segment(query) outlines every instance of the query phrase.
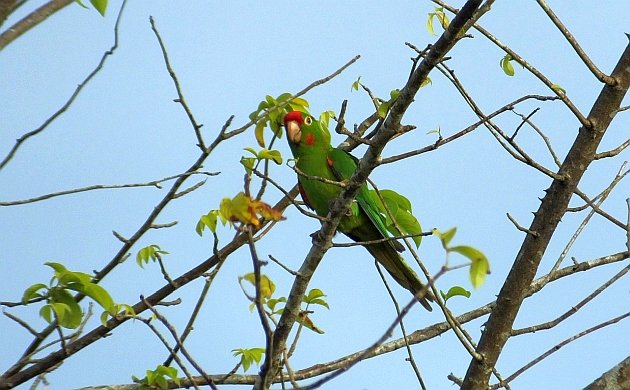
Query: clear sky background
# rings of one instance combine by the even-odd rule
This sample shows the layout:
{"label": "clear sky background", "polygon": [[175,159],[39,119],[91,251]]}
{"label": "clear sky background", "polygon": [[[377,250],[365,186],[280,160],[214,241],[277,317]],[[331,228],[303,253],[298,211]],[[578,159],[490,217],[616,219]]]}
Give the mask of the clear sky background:
{"label": "clear sky background", "polygon": [[[148,19],[153,15],[189,103],[209,142],[232,113],[239,128],[264,96],[296,91],[333,71],[359,53],[363,58],[339,77],[307,94],[313,113],[338,109],[345,98],[349,100],[346,122],[358,123],[373,111],[367,95],[350,89],[358,77],[381,98],[405,84],[414,53],[403,44],[408,41],[422,48],[436,39],[427,32],[426,20],[434,5],[428,1],[208,2],[182,2],[130,1],[121,20],[119,49],[71,107],[42,134],[26,142],[10,164],[0,172],[0,201],[15,200],[87,185],[144,182],[184,172],[198,156],[195,136],[180,106],[172,102],[176,94]],[[459,227],[454,243],[473,245],[486,253],[493,268],[488,280],[470,299],[455,298],[448,304],[459,314],[494,300],[524,237],[506,217],[507,211],[526,227],[551,180],[512,159],[485,129],[480,129],[434,152],[376,169],[372,177],[383,188],[392,188],[408,196],[424,229]],[[50,280],[46,261],[59,261],[71,269],[90,272],[108,262],[121,245],[111,231],[131,236],[166,192],[152,187],[88,192],[27,205],[0,208],[0,300],[19,300],[25,287]],[[113,27],[120,2],[112,1],[104,18],[77,5],[69,6],[0,52],[0,154],[3,158],[19,135],[36,128],[62,105],[113,42]],[[331,249],[309,285],[325,291],[331,310],[317,308],[312,320],[327,333],[304,332],[291,366],[297,370],[366,348],[383,333],[395,316],[394,308],[365,249]],[[534,1],[499,1],[480,22],[566,91],[585,115],[602,89]],[[158,223],[179,222],[174,228],[150,231],[135,249],[155,243],[171,253],[165,258],[171,275],[176,277],[210,256],[211,237],[199,237],[194,230],[199,216],[218,206],[220,199],[242,191],[241,148],[256,145],[251,131],[221,145],[207,161],[205,170],[222,172],[192,194],[175,201],[158,217]],[[236,280],[253,267],[246,247],[231,256],[219,274],[187,345],[194,357],[211,374],[226,373],[237,363],[230,350],[264,346],[263,332]],[[52,390],[126,382],[161,363],[168,354],[143,323],[128,321],[107,338],[73,356],[48,377]],[[628,321],[604,329],[565,347],[514,381],[513,389],[582,387],[630,354]],[[516,64],[516,77],[507,77],[498,65],[504,53],[473,31],[475,38],[462,41],[450,54],[448,63],[487,114],[524,94],[551,94],[542,84]],[[598,66],[609,73],[627,43],[626,0],[590,2],[549,2]],[[431,85],[422,89],[402,122],[418,126],[416,133],[387,145],[384,157],[432,144],[437,137],[426,133],[439,127],[446,137],[477,121],[449,82],[434,71]],[[626,276],[557,328],[509,340],[497,368],[505,377],[566,337],[627,311],[629,286]],[[557,282],[526,302],[516,321],[516,328],[550,320],[565,312],[623,267],[619,263]],[[417,382],[402,350],[363,362],[323,388],[330,389],[417,388]],[[445,375],[463,376],[471,358],[450,332],[412,349],[430,390],[453,387]],[[289,208],[283,221],[257,246],[262,257],[271,254],[296,270],[310,248],[310,234],[319,228],[319,223]],[[133,303],[165,284],[156,265],[139,268],[131,258],[103,281],[117,302]],[[560,156],[564,156],[579,126],[561,103],[526,103],[516,109],[524,115],[541,106],[533,120],[547,133]],[[568,255],[582,261],[625,250],[624,231],[596,216]],[[6,369],[31,340],[26,331],[0,315],[0,368]],[[621,158],[598,161],[589,168],[580,188],[592,197],[607,186],[629,154],[626,150]],[[161,311],[181,330],[204,283],[199,279],[172,295],[184,303]],[[541,264],[541,274],[552,266],[584,215],[567,215]],[[541,163],[555,170],[545,146],[530,128],[523,128],[518,138],[526,150]],[[628,138],[629,114],[619,114],[599,150],[612,149]],[[426,238],[419,251],[430,271],[438,272],[445,258],[437,239]],[[622,181],[604,205],[604,209],[624,221],[629,185]],[[410,331],[442,320],[438,311],[428,313],[416,306],[404,322]],[[293,278],[272,263],[263,270],[276,282],[278,295],[287,295]],[[443,291],[456,284],[471,289],[465,269],[446,274],[437,284]],[[272,167],[271,175],[288,189],[295,183],[295,173],[285,165]],[[10,309],[38,329],[46,325],[33,308]],[[511,133],[521,120],[509,112],[496,121]],[[282,195],[271,187],[263,198],[273,205]],[[482,320],[465,325],[477,340]],[[400,302],[407,302],[408,293],[392,283]],[[220,228],[221,243],[227,243],[234,232]],[[287,158],[290,153],[284,140],[276,145]],[[30,1],[5,27],[31,9]],[[333,134],[335,144],[344,138]]]}

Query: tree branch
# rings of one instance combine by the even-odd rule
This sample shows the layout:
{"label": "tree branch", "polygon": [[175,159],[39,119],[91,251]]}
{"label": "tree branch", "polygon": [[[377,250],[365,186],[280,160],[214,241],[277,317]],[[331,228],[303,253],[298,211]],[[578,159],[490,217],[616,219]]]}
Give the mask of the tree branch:
{"label": "tree branch", "polygon": [[[45,120],[43,124],[37,128],[20,136],[9,152],[0,163],[0,171],[8,164],[22,144],[31,137],[37,135],[43,131],[55,120],[69,108],[82,90],[100,71],[103,67],[108,57],[112,55],[118,46],[120,21],[127,1],[123,1],[114,28],[114,43],[111,48],[104,53],[98,64],[78,86],[67,101],[55,113]],[[54,0],[42,7],[46,7],[54,3],[61,7],[66,6],[74,0]],[[0,37],[0,51],[2,48],[1,35]],[[11,32],[12,26],[5,34]],[[29,18],[29,14],[23,21]],[[54,9],[54,11],[59,9]]]}
{"label": "tree branch", "polygon": [[318,233],[308,254],[299,270],[299,274],[295,279],[288,299],[281,317],[274,333],[273,344],[273,355],[270,360],[270,365],[265,364],[261,368],[258,380],[254,387],[258,389],[268,389],[282,367],[282,352],[285,348],[287,339],[297,317],[301,301],[309,282],[325,253],[331,246],[331,240],[340,220],[343,216],[362,185],[379,161],[381,153],[386,143],[395,136],[403,115],[412,102],[423,81],[459,39],[461,33],[475,20],[474,16],[482,0],[469,0],[451,23],[448,28],[431,48],[427,54],[401,90],[397,99],[380,129],[372,140],[374,144],[369,147],[363,158],[359,161],[357,169],[341,194],[334,202],[328,215],[329,221],[322,222],[322,227]]}
{"label": "tree branch", "polygon": [[[74,0],[51,0],[34,11],[10,27],[1,34],[0,35],[0,52],[10,43],[35,26],[47,19],[47,18],[61,9],[74,2]],[[4,20],[4,19],[0,20],[0,25]]]}
{"label": "tree branch", "polygon": [[539,232],[538,238],[527,234],[524,240],[508,276],[499,294],[496,307],[490,316],[481,337],[477,351],[485,358],[481,361],[472,359],[462,385],[463,390],[486,388],[492,371],[505,344],[510,336],[512,326],[525,296],[538,268],[543,255],[562,217],[565,213],[570,199],[584,173],[594,158],[598,146],[610,124],[624,97],[630,84],[630,46],[628,44],[612,74],[617,81],[614,87],[605,85],[587,117],[587,121],[591,126],[582,126],[558,173],[559,177],[554,179],[540,205],[529,230]]}

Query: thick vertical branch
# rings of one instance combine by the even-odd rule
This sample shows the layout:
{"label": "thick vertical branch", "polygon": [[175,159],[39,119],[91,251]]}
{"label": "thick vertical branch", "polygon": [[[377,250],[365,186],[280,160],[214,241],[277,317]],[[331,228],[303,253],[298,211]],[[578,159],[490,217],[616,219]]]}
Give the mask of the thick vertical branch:
{"label": "thick vertical branch", "polygon": [[340,196],[334,202],[328,216],[329,220],[324,222],[314,241],[313,245],[301,267],[293,285],[287,302],[274,334],[272,352],[267,354],[265,363],[261,368],[259,379],[253,388],[260,389],[268,389],[280,371],[282,364],[282,353],[285,349],[287,339],[297,317],[301,302],[310,280],[325,253],[331,246],[331,239],[341,219],[357,194],[362,184],[366,182],[368,176],[379,163],[381,153],[387,142],[393,138],[399,130],[402,117],[412,102],[417,92],[429,73],[458,41],[468,27],[474,23],[477,11],[483,0],[469,0],[462,8],[450,24],[448,28],[428,52],[426,56],[409,78],[406,85],[402,88],[399,95],[383,125],[372,140],[372,144],[358,164],[357,170]]}
{"label": "thick vertical branch", "polygon": [[529,229],[538,235],[527,235],[519,251],[509,274],[499,294],[496,306],[488,320],[476,351],[482,356],[481,360],[471,360],[461,389],[478,389],[487,388],[491,370],[495,366],[502,349],[510,335],[513,323],[548,245],[562,217],[565,213],[570,199],[584,173],[596,155],[597,148],[627,92],[630,82],[630,45],[628,45],[622,55],[611,76],[616,80],[615,86],[605,85],[587,117],[591,127],[582,126],[557,175],[548,189]]}

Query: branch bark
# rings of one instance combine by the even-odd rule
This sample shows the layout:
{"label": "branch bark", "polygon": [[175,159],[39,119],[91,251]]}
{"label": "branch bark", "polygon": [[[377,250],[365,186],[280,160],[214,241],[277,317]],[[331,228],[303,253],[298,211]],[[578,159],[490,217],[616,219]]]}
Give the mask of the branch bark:
{"label": "branch bark", "polygon": [[286,347],[287,339],[297,317],[303,297],[309,282],[325,253],[331,246],[331,240],[341,218],[367,178],[380,161],[380,155],[386,144],[397,134],[402,118],[423,82],[429,74],[459,40],[463,32],[475,22],[476,13],[482,2],[481,0],[469,0],[462,8],[439,39],[431,48],[423,60],[411,75],[407,83],[401,90],[397,100],[392,106],[389,114],[373,139],[364,157],[360,160],[356,171],[341,195],[334,202],[328,216],[329,220],[322,223],[322,227],[315,237],[313,244],[296,277],[282,315],[274,333],[271,350],[266,351],[265,360],[254,388],[259,389],[268,389],[282,368],[282,352]]}
{"label": "branch bark", "polygon": [[628,357],[610,370],[605,373],[593,382],[584,388],[584,390],[606,390],[625,389],[630,388],[630,357]]}
{"label": "branch bark", "polygon": [[529,229],[539,235],[527,235],[519,251],[509,274],[499,294],[496,307],[490,315],[476,351],[482,355],[482,360],[472,360],[469,366],[461,388],[466,389],[487,389],[490,375],[511,333],[514,321],[549,243],[562,217],[566,212],[571,197],[584,173],[596,155],[597,148],[602,139],[630,86],[630,46],[628,44],[611,75],[616,81],[615,86],[605,85],[588,115],[587,121],[591,126],[582,126],[556,177],[548,189]]}
{"label": "branch bark", "polygon": [[1,34],[0,35],[0,51],[6,47],[10,43],[32,28],[42,22],[57,11],[74,2],[74,0],[52,0],[37,9],[13,25]]}

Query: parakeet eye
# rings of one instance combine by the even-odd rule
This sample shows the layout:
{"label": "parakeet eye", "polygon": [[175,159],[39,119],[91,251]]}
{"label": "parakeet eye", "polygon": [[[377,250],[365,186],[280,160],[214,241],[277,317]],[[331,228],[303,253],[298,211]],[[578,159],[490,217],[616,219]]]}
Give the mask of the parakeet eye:
{"label": "parakeet eye", "polygon": [[304,123],[308,126],[311,125],[313,120],[312,117],[308,116],[304,119]]}

